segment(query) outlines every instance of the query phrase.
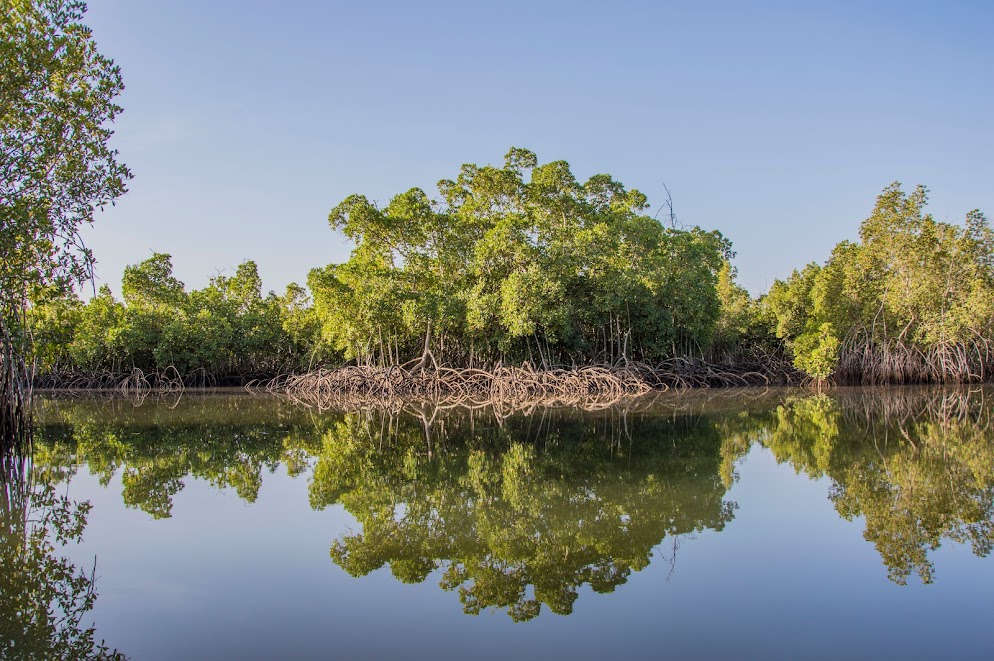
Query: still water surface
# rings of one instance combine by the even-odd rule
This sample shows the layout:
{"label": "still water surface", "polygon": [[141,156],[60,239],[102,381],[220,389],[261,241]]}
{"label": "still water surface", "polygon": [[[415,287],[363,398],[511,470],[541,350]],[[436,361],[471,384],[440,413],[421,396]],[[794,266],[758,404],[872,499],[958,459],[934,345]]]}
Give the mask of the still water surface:
{"label": "still water surface", "polygon": [[[820,395],[795,391],[693,393],[638,399],[596,411],[540,407],[524,411],[411,408],[402,411],[316,412],[271,397],[189,396],[177,401],[52,400],[43,402],[30,482],[7,487],[1,531],[4,563],[2,604],[7,653],[79,654],[101,643],[133,659],[403,658],[729,658],[939,657],[994,654],[994,565],[988,557],[994,537],[994,439],[988,390],[863,389]],[[45,623],[33,600],[76,608],[78,617]]]}

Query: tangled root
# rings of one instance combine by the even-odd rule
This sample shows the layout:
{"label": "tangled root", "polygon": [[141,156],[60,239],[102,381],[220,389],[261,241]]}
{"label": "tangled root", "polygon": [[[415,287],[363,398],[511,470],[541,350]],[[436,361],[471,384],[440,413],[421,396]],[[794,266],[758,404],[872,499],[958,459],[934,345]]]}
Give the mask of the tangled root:
{"label": "tangled root", "polygon": [[414,400],[524,403],[534,401],[570,404],[585,402],[608,406],[622,398],[679,388],[722,386],[726,387],[790,383],[789,377],[755,371],[736,370],[690,358],[678,358],[656,366],[632,362],[618,366],[599,365],[565,369],[536,370],[528,362],[521,367],[498,365],[490,370],[474,368],[461,369],[442,367],[431,369],[402,367],[348,366],[280,377],[268,383],[266,389],[271,392],[283,393],[302,403],[323,408],[338,407],[385,400]]}

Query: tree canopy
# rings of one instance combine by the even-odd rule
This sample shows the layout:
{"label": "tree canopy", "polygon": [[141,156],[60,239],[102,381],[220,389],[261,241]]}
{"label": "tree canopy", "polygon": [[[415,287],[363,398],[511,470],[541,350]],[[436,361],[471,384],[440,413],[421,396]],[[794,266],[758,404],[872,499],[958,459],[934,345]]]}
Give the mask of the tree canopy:
{"label": "tree canopy", "polygon": [[0,19],[0,214],[0,308],[10,333],[17,314],[49,289],[59,292],[89,276],[93,257],[84,246],[79,233],[82,226],[92,222],[95,212],[124,193],[129,170],[117,160],[117,151],[110,147],[111,123],[122,109],[113,101],[124,88],[119,69],[112,61],[98,52],[90,30],[81,23],[86,5],[78,0],[2,0]]}
{"label": "tree canopy", "polygon": [[860,226],[859,241],[838,243],[825,265],[812,264],[773,285],[765,300],[778,336],[785,339],[793,349],[796,366],[815,377],[824,378],[834,371],[842,382],[970,381],[990,379],[992,363],[991,343],[994,338],[994,233],[983,213],[970,211],[961,225],[939,222],[925,212],[928,191],[920,185],[909,195],[896,182],[882,191],[870,216]]}
{"label": "tree canopy", "polygon": [[102,375],[113,375],[138,369],[153,375],[172,369],[196,383],[233,382],[302,368],[321,350],[316,345],[318,326],[306,292],[299,285],[290,285],[283,297],[270,292],[264,296],[256,262],[242,262],[231,275],[218,274],[202,289],[189,292],[173,274],[172,258],[169,254],[156,253],[143,262],[125,268],[119,301],[106,285],[85,304],[73,295],[51,300],[32,308],[29,318],[36,339],[35,354],[43,374],[52,379],[63,373],[86,382]]}
{"label": "tree canopy", "polygon": [[653,359],[709,344],[721,312],[716,287],[719,272],[731,254],[730,244],[718,231],[668,229],[647,214],[648,198],[603,173],[580,183],[564,160],[540,164],[534,152],[512,147],[502,167],[465,164],[455,179],[441,179],[436,200],[417,187],[397,195],[383,208],[361,195],[350,195],[330,212],[329,223],[355,243],[349,262],[312,271],[308,279],[326,339],[348,358],[396,363],[429,351],[457,363],[508,358],[545,366],[595,360]]}

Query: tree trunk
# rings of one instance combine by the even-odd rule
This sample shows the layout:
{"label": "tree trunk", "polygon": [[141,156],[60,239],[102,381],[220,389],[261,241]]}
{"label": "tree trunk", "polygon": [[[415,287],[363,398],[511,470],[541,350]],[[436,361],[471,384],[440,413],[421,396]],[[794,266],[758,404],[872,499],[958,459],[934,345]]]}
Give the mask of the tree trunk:
{"label": "tree trunk", "polygon": [[8,331],[7,325],[0,321],[0,449],[4,452],[12,450],[21,452],[28,448],[32,429],[30,408],[31,398],[31,385],[28,381],[28,373],[23,356],[15,347],[15,341]]}

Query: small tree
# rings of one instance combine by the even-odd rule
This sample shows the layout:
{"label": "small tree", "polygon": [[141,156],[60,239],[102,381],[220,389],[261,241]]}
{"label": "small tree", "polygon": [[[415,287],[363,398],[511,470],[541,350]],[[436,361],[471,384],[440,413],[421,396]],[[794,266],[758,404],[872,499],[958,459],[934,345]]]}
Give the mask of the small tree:
{"label": "small tree", "polygon": [[90,30],[81,23],[86,7],[81,0],[0,0],[0,399],[0,433],[5,443],[23,434],[32,373],[29,357],[31,341],[26,314],[31,304],[63,293],[90,276],[93,259],[80,238],[80,228],[93,222],[94,212],[124,194],[130,174],[108,143],[113,131],[108,126],[122,109],[113,101],[123,88],[119,67],[98,52]]}
{"label": "small tree", "polygon": [[831,323],[826,322],[815,328],[811,327],[794,341],[794,366],[814,378],[820,388],[822,384],[834,371],[838,361],[839,351],[839,341],[835,334]]}

